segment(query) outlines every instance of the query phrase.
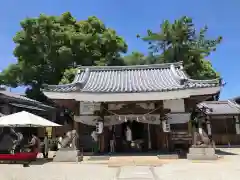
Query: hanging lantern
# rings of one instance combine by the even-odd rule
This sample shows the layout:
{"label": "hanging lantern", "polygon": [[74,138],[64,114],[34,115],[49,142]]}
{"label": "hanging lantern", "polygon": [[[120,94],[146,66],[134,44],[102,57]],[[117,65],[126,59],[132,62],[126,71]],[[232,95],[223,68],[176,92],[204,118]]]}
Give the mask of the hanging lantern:
{"label": "hanging lantern", "polygon": [[97,121],[96,124],[96,133],[98,134],[102,134],[103,132],[103,122],[101,121]]}
{"label": "hanging lantern", "polygon": [[168,120],[163,120],[162,123],[162,127],[164,132],[170,132],[170,124],[166,121]]}

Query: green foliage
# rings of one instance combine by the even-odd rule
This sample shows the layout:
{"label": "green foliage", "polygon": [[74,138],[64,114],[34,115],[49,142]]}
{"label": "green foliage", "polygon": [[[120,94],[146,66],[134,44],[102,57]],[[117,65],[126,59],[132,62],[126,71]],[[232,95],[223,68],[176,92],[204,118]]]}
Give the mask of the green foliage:
{"label": "green foliage", "polygon": [[71,69],[66,69],[61,80],[59,84],[67,84],[72,83],[77,72],[77,68],[69,68]]}
{"label": "green foliage", "polygon": [[221,36],[216,39],[207,39],[206,34],[208,29],[206,25],[202,30],[201,28],[199,34],[196,30],[191,18],[185,16],[171,23],[167,19],[162,23],[160,27],[160,32],[155,33],[150,30],[147,31],[147,36],[142,38],[145,41],[149,43],[149,49],[153,56],[157,56],[156,63],[171,63],[181,61],[183,61],[186,72],[193,78],[200,79],[205,79],[214,78],[218,77],[218,73],[216,73],[209,61],[204,60],[210,53],[216,50],[216,46],[221,42],[222,38]]}
{"label": "green foliage", "polygon": [[[120,57],[120,53],[125,53],[127,50],[127,46],[123,38],[117,35],[114,30],[105,26],[103,22],[96,17],[92,16],[85,20],[79,22],[68,12],[58,16],[49,16],[42,14],[36,18],[25,18],[20,24],[22,29],[16,35],[13,39],[16,45],[14,52],[14,54],[17,59],[17,63],[11,65],[0,74],[0,81],[4,84],[12,86],[25,85],[29,87],[28,91],[34,92],[38,93],[43,84],[58,84],[61,80],[66,69],[73,68],[77,65],[123,65],[123,61]],[[30,90],[33,88],[37,88],[37,90]],[[63,84],[66,80],[62,80]]]}
{"label": "green foliage", "polygon": [[146,58],[145,58],[144,54],[143,54],[139,52],[132,52],[130,55],[124,56],[124,63],[127,65],[142,65],[147,64]]}
{"label": "green foliage", "polygon": [[105,26],[105,24],[95,16],[89,17],[87,20],[77,21],[68,11],[60,16],[49,16],[42,14],[36,18],[26,18],[20,24],[22,28],[13,39],[16,45],[14,53],[18,63],[9,65],[0,75],[0,83],[14,87],[21,85],[29,87],[26,92],[29,97],[35,99],[42,101],[46,101],[46,97],[41,93],[42,84],[65,84],[73,81],[76,70],[76,65],[89,66],[98,66],[129,65],[165,63],[170,63],[179,61],[183,61],[186,72],[194,79],[206,79],[220,77],[214,70],[210,62],[205,60],[211,52],[215,51],[217,45],[221,42],[222,38],[212,39],[207,38],[206,35],[208,28],[204,27],[197,32],[191,18],[185,17],[176,20],[172,23],[166,20],[161,24],[159,32],[147,31],[147,36],[142,38],[138,35],[136,36],[149,44],[149,54],[146,56],[140,52],[134,52],[123,57],[120,55],[127,52],[127,45],[122,37],[118,36],[114,30]]}
{"label": "green foliage", "polygon": [[20,72],[21,72],[20,66],[17,64],[11,64],[11,65],[0,73],[0,84],[2,84],[7,85],[13,87],[17,87],[19,82],[20,82],[20,80],[18,74]]}

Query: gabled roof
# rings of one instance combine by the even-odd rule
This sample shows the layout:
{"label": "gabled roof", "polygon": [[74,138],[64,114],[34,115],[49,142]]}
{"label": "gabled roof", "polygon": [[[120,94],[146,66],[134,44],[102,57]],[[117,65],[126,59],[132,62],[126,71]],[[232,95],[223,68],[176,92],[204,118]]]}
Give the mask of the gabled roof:
{"label": "gabled roof", "polygon": [[136,101],[173,99],[184,98],[196,95],[215,94],[219,92],[221,85],[219,79],[207,80],[194,80],[189,78],[183,69],[182,62],[178,63],[145,65],[129,66],[102,66],[80,67],[72,83],[63,85],[47,85],[43,90],[45,95],[53,99],[75,99],[79,101],[95,101],[99,102],[112,101]]}
{"label": "gabled roof", "polygon": [[219,79],[209,80],[193,80],[188,77],[183,70],[182,63],[176,63],[172,64],[159,64],[149,65],[127,66],[108,66],[86,67],[80,67],[78,72],[74,80],[71,84],[61,85],[48,85],[43,91],[64,92],[74,92],[103,93],[107,92],[114,93],[118,93],[145,92],[154,92],[169,91],[185,89],[198,88],[214,87],[219,86]]}
{"label": "gabled roof", "polygon": [[10,92],[3,89],[1,89],[0,92],[0,98],[5,98],[10,99],[16,102],[21,103],[21,104],[15,104],[11,103],[15,106],[19,106],[23,103],[25,104],[25,108],[26,107],[29,105],[31,105],[33,110],[33,108],[37,110],[46,110],[55,109],[54,107],[46,105],[38,101],[31,99],[19,94]]}
{"label": "gabled roof", "polygon": [[227,101],[206,101],[202,102],[197,105],[198,109],[205,113],[205,114],[210,115],[240,115],[240,106],[233,101],[229,100],[225,100]]}

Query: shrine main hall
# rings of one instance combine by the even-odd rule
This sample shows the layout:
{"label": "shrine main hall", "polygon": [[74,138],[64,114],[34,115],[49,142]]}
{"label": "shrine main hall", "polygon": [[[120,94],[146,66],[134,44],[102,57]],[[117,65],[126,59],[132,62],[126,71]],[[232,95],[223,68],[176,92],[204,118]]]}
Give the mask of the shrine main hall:
{"label": "shrine main hall", "polygon": [[[146,65],[126,66],[90,66],[92,67],[80,66],[72,83],[61,85],[47,85],[43,90],[45,95],[56,102],[69,108],[75,113],[74,118],[74,128],[78,131],[80,139],[80,143],[85,152],[91,152],[93,147],[91,134],[96,128],[97,123],[101,121],[103,124],[103,128],[99,135],[99,147],[101,152],[108,152],[111,135],[114,132],[116,139],[116,152],[141,151],[139,152],[160,151],[169,151],[180,147],[184,147],[188,148],[191,144],[192,138],[191,126],[189,122],[191,113],[198,103],[211,100],[216,100],[220,92],[222,85],[220,79],[204,80],[193,80],[185,73],[183,65],[180,63]],[[128,126],[131,130],[132,146],[130,147],[126,145],[126,129]]]}

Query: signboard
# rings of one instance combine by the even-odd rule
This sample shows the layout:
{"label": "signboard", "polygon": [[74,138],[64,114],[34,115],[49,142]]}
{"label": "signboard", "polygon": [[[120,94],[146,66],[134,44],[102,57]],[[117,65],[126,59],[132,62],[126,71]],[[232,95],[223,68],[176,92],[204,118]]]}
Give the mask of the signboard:
{"label": "signboard", "polygon": [[185,106],[184,99],[178,99],[176,100],[167,100],[163,101],[164,107],[164,108],[172,110],[170,111],[172,112],[185,112]]}
{"label": "signboard", "polygon": [[103,122],[101,121],[97,121],[96,124],[96,132],[97,134],[101,134],[103,131]]}
{"label": "signboard", "polygon": [[170,113],[167,115],[168,123],[171,124],[181,124],[188,123],[188,122],[190,119],[190,113],[174,113],[176,114],[172,113]]}
{"label": "signboard", "polygon": [[94,111],[99,111],[100,109],[100,103],[86,102],[80,102],[80,115],[93,115],[94,113]]}

